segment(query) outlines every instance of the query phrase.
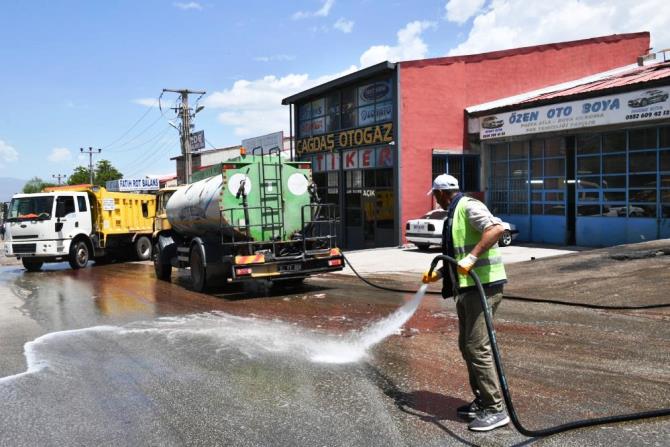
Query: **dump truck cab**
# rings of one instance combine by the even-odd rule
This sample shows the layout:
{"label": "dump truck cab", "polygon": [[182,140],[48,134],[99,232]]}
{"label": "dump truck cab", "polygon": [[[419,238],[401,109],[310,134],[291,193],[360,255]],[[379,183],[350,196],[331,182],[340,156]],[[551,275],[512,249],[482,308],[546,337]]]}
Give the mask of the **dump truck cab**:
{"label": "dump truck cab", "polygon": [[18,194],[13,197],[10,203],[6,221],[6,234],[5,255],[19,258],[28,270],[39,269],[43,262],[55,262],[68,260],[75,242],[82,240],[86,244],[92,231],[92,212],[88,195],[84,192],[63,191],[31,194]]}

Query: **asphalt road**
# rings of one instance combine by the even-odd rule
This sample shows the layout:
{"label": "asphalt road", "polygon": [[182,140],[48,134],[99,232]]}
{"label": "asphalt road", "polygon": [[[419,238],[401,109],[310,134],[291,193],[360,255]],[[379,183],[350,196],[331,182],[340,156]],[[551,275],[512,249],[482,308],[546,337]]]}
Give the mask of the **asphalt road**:
{"label": "asphalt road", "polygon": [[[510,427],[485,434],[471,433],[455,415],[455,408],[470,399],[464,367],[457,349],[457,324],[453,302],[429,295],[405,327],[367,351],[361,350],[361,330],[395,311],[413,295],[374,290],[347,275],[330,275],[308,280],[306,287],[285,291],[239,287],[210,294],[190,293],[186,276],[176,274],[172,284],[154,281],[151,265],[139,263],[96,266],[75,272],[57,264],[40,273],[25,273],[20,266],[0,266],[0,407],[0,446],[55,445],[196,445],[287,446],[590,445],[669,445],[670,422],[667,418],[584,429],[544,439],[527,439]],[[636,312],[608,312],[506,301],[497,316],[497,330],[509,381],[522,421],[533,429],[581,418],[670,407],[670,334],[668,309]],[[385,284],[416,290],[416,275],[376,275],[372,278]]]}

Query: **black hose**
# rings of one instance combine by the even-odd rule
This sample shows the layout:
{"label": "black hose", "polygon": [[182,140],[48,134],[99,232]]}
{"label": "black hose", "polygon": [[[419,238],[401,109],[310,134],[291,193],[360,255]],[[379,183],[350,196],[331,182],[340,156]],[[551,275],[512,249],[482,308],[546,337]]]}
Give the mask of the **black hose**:
{"label": "black hose", "polygon": [[[515,427],[522,435],[530,437],[543,437],[574,429],[604,424],[665,416],[670,415],[670,408],[620,415],[574,421],[556,426],[538,430],[529,430],[522,425],[514,408],[498,347],[490,310],[485,292],[479,278],[472,269],[469,274],[474,281],[479,294],[489,337],[497,374],[507,409],[512,422]],[[454,264],[458,264],[455,259],[445,255],[439,255],[433,259],[429,272],[431,274],[440,260]]]}
{"label": "black hose", "polygon": [[[558,300],[545,299],[526,297],[515,295],[503,294],[504,299],[515,301],[520,301],[538,303],[544,303],[567,306],[593,309],[610,310],[638,310],[670,307],[670,303],[633,306],[617,305],[603,305],[587,303],[580,303]],[[342,255],[348,265],[357,277],[365,283],[375,288],[387,291],[402,293],[414,293],[416,291],[392,288],[380,285],[374,283],[365,278],[357,272],[349,260],[342,252]],[[441,295],[441,292],[433,291],[427,291],[426,294]]]}

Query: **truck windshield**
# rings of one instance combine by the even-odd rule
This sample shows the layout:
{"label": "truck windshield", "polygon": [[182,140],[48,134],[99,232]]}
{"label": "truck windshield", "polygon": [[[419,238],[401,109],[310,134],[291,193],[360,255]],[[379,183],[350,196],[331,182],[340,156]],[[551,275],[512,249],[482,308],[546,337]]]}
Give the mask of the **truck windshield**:
{"label": "truck windshield", "polygon": [[34,196],[32,197],[25,197],[12,199],[9,210],[7,221],[34,220],[47,220],[51,218],[54,196]]}

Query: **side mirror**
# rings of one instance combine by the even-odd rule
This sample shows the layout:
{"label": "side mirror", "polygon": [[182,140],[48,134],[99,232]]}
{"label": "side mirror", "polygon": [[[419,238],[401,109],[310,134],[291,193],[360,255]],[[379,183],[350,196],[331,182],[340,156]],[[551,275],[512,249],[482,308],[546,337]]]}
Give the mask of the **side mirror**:
{"label": "side mirror", "polygon": [[65,206],[64,202],[57,202],[56,207],[56,217],[59,218],[64,217],[65,213]]}
{"label": "side mirror", "polygon": [[63,223],[59,221],[55,223],[55,231],[57,232],[61,232],[63,227]]}

